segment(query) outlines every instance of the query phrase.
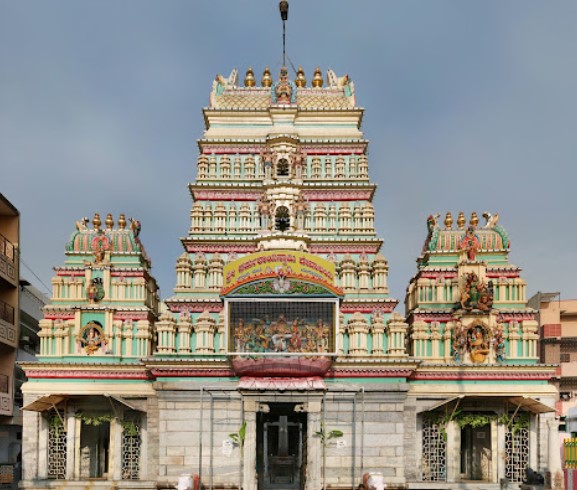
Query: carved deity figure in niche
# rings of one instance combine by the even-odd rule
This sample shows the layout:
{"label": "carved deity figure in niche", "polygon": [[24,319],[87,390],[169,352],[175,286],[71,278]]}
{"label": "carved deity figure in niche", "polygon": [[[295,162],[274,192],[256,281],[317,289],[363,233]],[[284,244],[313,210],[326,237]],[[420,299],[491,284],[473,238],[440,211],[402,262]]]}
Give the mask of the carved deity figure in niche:
{"label": "carved deity figure in niche", "polygon": [[273,92],[273,102],[280,104],[289,104],[295,102],[294,95],[296,88],[293,82],[289,80],[287,68],[283,66],[280,71],[279,81],[273,84],[272,88]]}
{"label": "carved deity figure in niche", "polygon": [[488,288],[478,277],[476,273],[472,272],[464,276],[464,281],[460,289],[460,299],[459,303],[461,308],[467,310],[477,309],[483,311],[490,311],[493,305],[492,282]]}
{"label": "carved deity figure in niche", "polygon": [[467,352],[467,336],[465,331],[464,331],[460,322],[458,322],[455,329],[454,339],[453,346],[453,356],[454,362],[458,364],[462,363]]}
{"label": "carved deity figure in niche", "polygon": [[469,328],[467,332],[469,354],[472,362],[477,364],[482,363],[486,360],[486,358],[489,353],[489,343],[486,329],[480,325],[476,325]]}
{"label": "carved deity figure in niche", "polygon": [[92,278],[89,284],[86,289],[86,294],[89,301],[92,304],[100,302],[104,298],[105,294],[102,279],[103,278]]}
{"label": "carved deity figure in niche", "polygon": [[300,231],[304,230],[305,224],[305,219],[306,213],[308,209],[308,204],[306,200],[302,194],[300,194],[296,202],[293,207],[295,212],[296,218],[296,229]]}
{"label": "carved deity figure in niche", "polygon": [[261,151],[260,156],[261,165],[263,165],[264,169],[265,176],[265,180],[270,180],[272,177],[272,170],[273,162],[275,155],[269,148],[265,148],[265,149]]}
{"label": "carved deity figure in niche", "polygon": [[257,203],[257,210],[259,214],[260,218],[260,224],[262,230],[266,230],[270,229],[271,225],[271,215],[272,207],[270,202],[266,195],[267,194],[263,194]]}
{"label": "carved deity figure in niche", "polygon": [[302,179],[303,170],[303,166],[306,160],[307,154],[299,149],[292,157],[293,174],[295,179]]}
{"label": "carved deity figure in niche", "polygon": [[98,230],[97,234],[92,240],[91,244],[91,248],[95,258],[95,263],[101,263],[104,261],[106,253],[110,248],[110,242],[107,236],[100,230]]}
{"label": "carved deity figure in niche", "polygon": [[493,341],[496,362],[501,364],[505,361],[506,353],[506,349],[504,335],[503,331],[502,326],[496,330]]}
{"label": "carved deity figure in niche", "polygon": [[90,322],[82,329],[79,335],[79,341],[81,345],[85,351],[88,355],[92,355],[103,346],[104,342],[104,334],[102,328],[98,323],[94,322]]}
{"label": "carved deity figure in niche", "polygon": [[461,240],[459,243],[459,249],[466,251],[467,259],[470,261],[475,261],[477,254],[481,247],[479,239],[475,233],[474,227],[469,227],[466,232],[465,236]]}

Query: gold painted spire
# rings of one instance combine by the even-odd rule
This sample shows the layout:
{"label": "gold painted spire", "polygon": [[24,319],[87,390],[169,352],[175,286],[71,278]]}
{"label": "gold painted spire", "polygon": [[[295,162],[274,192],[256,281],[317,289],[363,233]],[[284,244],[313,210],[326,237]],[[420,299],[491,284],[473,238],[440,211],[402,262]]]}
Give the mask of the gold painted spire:
{"label": "gold painted spire", "polygon": [[266,87],[271,87],[273,82],[272,78],[271,73],[268,66],[266,66],[261,80],[261,86]]}
{"label": "gold painted spire", "polygon": [[298,87],[305,87],[306,85],[306,78],[302,66],[299,66],[296,77],[295,81],[295,85]]}
{"label": "gold painted spire", "polygon": [[315,70],[314,75],[312,81],[312,86],[316,88],[321,87],[322,87],[324,82],[322,74],[320,68],[317,66]]}
{"label": "gold painted spire", "polygon": [[111,213],[108,213],[106,217],[105,223],[108,230],[111,230],[114,226],[114,221]]}
{"label": "gold painted spire", "polygon": [[463,212],[461,211],[458,216],[457,221],[457,225],[459,230],[463,230],[465,226],[466,222],[466,220]]}
{"label": "gold painted spire", "polygon": [[254,87],[256,84],[252,67],[249,67],[246,73],[244,81],[244,86],[247,87]]}
{"label": "gold painted spire", "polygon": [[119,216],[118,222],[118,226],[121,230],[125,229],[127,223],[125,218],[125,214],[123,213],[122,212]]}
{"label": "gold painted spire", "polygon": [[101,223],[101,219],[99,213],[95,213],[94,216],[92,223],[94,227],[95,231],[96,230],[100,229]]}
{"label": "gold painted spire", "polygon": [[450,212],[447,212],[446,215],[444,222],[445,228],[447,230],[452,230],[453,220],[452,216]]}
{"label": "gold painted spire", "polygon": [[471,218],[469,223],[473,228],[477,228],[477,227],[479,220],[479,219],[476,212],[472,212]]}

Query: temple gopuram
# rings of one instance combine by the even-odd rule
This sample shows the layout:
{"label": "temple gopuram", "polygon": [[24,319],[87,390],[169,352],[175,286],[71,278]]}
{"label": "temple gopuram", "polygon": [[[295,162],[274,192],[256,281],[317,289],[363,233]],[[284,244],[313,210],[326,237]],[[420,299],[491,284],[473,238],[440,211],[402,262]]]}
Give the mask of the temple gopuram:
{"label": "temple gopuram", "polygon": [[140,221],[123,216],[79,220],[67,245],[65,265],[55,269],[52,300],[41,323],[41,354],[37,363],[25,363],[24,468],[23,489],[107,488],[150,489],[201,485],[205,488],[259,490],[352,489],[376,474],[391,488],[473,488],[500,489],[504,481],[520,483],[528,467],[555,477],[560,469],[554,402],[558,393],[548,382],[556,368],[539,363],[536,312],[526,306],[525,287],[519,268],[509,263],[510,240],[497,215],[486,214],[483,226],[474,212],[467,224],[464,215],[428,218],[426,239],[405,299],[406,317],[394,311],[398,301],[388,296],[388,263],[375,230],[375,184],[369,178],[368,144],[360,129],[364,109],[358,108],[352,79],[316,69],[309,84],[302,68],[292,77],[283,66],[277,75],[265,68],[258,85],[251,67],[240,83],[237,71],[216,78],[203,114],[206,128],[198,144],[196,179],[189,186],[192,199],[190,222],[177,263],[174,293],[160,303],[149,259],[139,237]]}

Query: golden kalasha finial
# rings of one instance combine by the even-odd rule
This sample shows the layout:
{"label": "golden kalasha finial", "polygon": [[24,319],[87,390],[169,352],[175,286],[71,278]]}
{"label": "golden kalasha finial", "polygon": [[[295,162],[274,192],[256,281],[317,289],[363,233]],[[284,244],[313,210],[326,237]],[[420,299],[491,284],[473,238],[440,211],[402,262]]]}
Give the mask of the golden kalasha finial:
{"label": "golden kalasha finial", "polygon": [[125,229],[127,223],[125,218],[125,214],[123,213],[122,212],[119,216],[118,222],[118,226],[121,230]]}
{"label": "golden kalasha finial", "polygon": [[469,223],[473,228],[477,228],[477,227],[479,220],[479,219],[476,212],[472,212],[471,218]]}
{"label": "golden kalasha finial", "polygon": [[108,213],[106,217],[105,223],[108,230],[111,230],[114,226],[114,221],[111,213]]}
{"label": "golden kalasha finial", "polygon": [[302,66],[300,66],[298,70],[297,75],[295,79],[295,85],[298,87],[305,87],[306,85],[306,78]]}
{"label": "golden kalasha finial", "polygon": [[458,216],[457,221],[457,225],[459,230],[463,230],[465,228],[466,220],[463,212],[461,211]]}
{"label": "golden kalasha finial", "polygon": [[452,216],[450,212],[447,212],[446,215],[444,222],[445,228],[447,230],[452,230],[453,220]]}
{"label": "golden kalasha finial", "polygon": [[272,78],[271,73],[268,66],[266,66],[261,80],[261,86],[266,87],[271,87],[273,82]]}
{"label": "golden kalasha finial", "polygon": [[244,86],[247,87],[254,87],[256,84],[252,67],[249,67],[246,73],[244,81]]}
{"label": "golden kalasha finial", "polygon": [[94,216],[92,223],[95,230],[99,230],[101,225],[101,221],[99,213],[95,213]]}
{"label": "golden kalasha finial", "polygon": [[315,70],[313,78],[311,83],[313,87],[322,87],[324,82],[322,74],[320,68],[317,66]]}

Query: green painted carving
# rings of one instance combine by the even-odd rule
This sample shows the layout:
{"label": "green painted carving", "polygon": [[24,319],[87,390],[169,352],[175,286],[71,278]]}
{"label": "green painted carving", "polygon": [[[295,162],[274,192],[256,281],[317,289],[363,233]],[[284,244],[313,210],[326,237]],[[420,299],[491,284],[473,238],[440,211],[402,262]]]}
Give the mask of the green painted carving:
{"label": "green painted carving", "polygon": [[284,279],[285,284],[279,285],[278,279],[273,279],[249,284],[240,287],[233,293],[240,295],[297,295],[322,295],[329,294],[334,295],[329,291],[321,286],[301,281],[297,281]]}

